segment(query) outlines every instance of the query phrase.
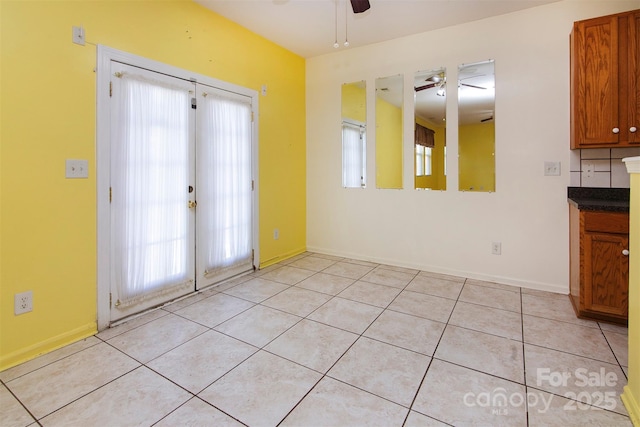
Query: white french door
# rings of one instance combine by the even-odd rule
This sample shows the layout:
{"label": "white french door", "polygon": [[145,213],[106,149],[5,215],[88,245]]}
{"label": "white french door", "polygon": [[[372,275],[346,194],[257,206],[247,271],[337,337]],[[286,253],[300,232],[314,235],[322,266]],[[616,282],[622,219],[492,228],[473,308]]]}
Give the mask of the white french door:
{"label": "white french door", "polygon": [[110,200],[109,227],[110,323],[187,294],[253,268],[254,211],[252,133],[252,98],[206,85],[114,61],[110,61]]}
{"label": "white french door", "polygon": [[198,206],[196,211],[197,249],[197,289],[205,287],[253,268],[252,209],[253,192],[252,163],[252,115],[251,100],[245,96],[199,84],[197,88],[197,176]]}

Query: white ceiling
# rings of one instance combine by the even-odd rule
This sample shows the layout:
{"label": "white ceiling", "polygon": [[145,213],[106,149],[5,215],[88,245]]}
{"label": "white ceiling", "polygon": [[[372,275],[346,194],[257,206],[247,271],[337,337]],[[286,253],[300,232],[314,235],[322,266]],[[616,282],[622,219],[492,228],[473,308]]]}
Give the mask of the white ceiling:
{"label": "white ceiling", "polygon": [[[371,8],[362,14],[353,14],[349,0],[194,0],[194,1],[303,57],[308,58],[335,51],[336,26],[339,49],[345,49],[344,42],[348,37],[349,48],[375,43],[486,18],[555,2],[560,0],[370,0]],[[345,38],[345,23],[348,31]]]}

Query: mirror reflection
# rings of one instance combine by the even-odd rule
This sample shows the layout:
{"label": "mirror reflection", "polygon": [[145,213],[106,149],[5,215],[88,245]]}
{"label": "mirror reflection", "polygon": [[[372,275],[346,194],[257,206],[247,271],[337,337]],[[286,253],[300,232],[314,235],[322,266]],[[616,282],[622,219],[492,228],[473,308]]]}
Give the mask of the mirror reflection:
{"label": "mirror reflection", "polygon": [[445,137],[446,123],[446,68],[417,72],[414,77],[414,115],[415,119],[414,144],[415,157],[414,168],[414,181],[416,189],[446,190],[446,141]]}
{"label": "mirror reflection", "polygon": [[365,188],[366,184],[366,81],[359,81],[342,85],[341,104],[342,132],[342,186],[346,188]]}
{"label": "mirror reflection", "polygon": [[494,60],[468,64],[459,65],[458,82],[458,113],[459,127],[458,131],[459,169],[459,191],[468,191],[491,192],[495,191],[495,85]]}
{"label": "mirror reflection", "polygon": [[377,78],[375,83],[376,93],[376,187],[383,189],[402,189],[402,161],[403,129],[403,75],[397,75],[388,77]]}

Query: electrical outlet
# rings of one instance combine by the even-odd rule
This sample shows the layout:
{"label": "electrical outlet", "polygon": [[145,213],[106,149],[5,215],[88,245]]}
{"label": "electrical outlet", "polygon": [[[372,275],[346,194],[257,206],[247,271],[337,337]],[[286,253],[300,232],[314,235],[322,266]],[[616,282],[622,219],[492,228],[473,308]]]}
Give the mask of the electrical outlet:
{"label": "electrical outlet", "polygon": [[80,178],[88,178],[88,160],[76,159],[66,159],[65,164],[65,177],[73,179]]}
{"label": "electrical outlet", "polygon": [[594,176],[595,170],[595,165],[596,164],[591,161],[583,161],[582,164],[582,168],[583,178],[591,178]]}
{"label": "electrical outlet", "polygon": [[495,255],[501,255],[501,242],[492,242],[491,251],[492,254]]}
{"label": "electrical outlet", "polygon": [[26,292],[15,294],[14,299],[14,311],[15,315],[17,315],[33,311],[33,295],[32,291],[26,291]]}

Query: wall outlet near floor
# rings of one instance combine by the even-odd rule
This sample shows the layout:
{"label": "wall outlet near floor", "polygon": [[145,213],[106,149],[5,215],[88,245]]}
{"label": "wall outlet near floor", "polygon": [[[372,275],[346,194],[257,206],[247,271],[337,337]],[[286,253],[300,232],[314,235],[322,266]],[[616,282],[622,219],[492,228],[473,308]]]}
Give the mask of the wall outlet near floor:
{"label": "wall outlet near floor", "polygon": [[33,311],[33,295],[32,291],[26,291],[26,292],[15,294],[14,299],[14,311],[15,315],[19,315],[25,313]]}
{"label": "wall outlet near floor", "polygon": [[274,240],[278,240],[279,238],[279,229],[275,228],[277,229],[274,229],[273,234],[273,238]]}
{"label": "wall outlet near floor", "polygon": [[88,160],[78,159],[66,159],[65,164],[65,177],[73,179],[76,178],[88,178]]}
{"label": "wall outlet near floor", "polygon": [[494,255],[501,255],[501,242],[492,242],[491,249],[491,253]]}

